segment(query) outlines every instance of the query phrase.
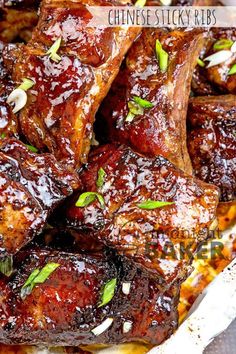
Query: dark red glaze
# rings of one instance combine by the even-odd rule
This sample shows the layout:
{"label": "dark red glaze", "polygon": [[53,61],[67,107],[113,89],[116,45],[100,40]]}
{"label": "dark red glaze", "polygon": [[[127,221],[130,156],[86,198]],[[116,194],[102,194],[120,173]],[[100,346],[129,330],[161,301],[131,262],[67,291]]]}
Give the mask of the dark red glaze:
{"label": "dark red glaze", "polygon": [[0,258],[15,253],[41,231],[44,224],[49,213],[54,208],[68,196],[80,185],[76,174],[70,172],[59,164],[51,154],[36,154],[32,152],[22,143],[14,139],[2,139],[0,143],[0,167],[1,181],[0,186],[1,190],[0,197]]}
{"label": "dark red glaze", "polygon": [[[176,328],[178,320],[177,305],[179,294],[178,287],[174,286],[164,293],[159,290],[154,280],[149,280],[146,275],[132,264],[118,258],[111,258],[105,254],[94,256],[75,254],[46,250],[32,250],[28,253],[20,252],[16,261],[17,273],[8,280],[0,278],[0,295],[2,300],[0,306],[0,341],[5,344],[51,344],[49,346],[93,344],[99,343],[110,344],[140,340],[149,342],[153,344],[158,344],[171,335]],[[20,297],[20,290],[31,272],[37,268],[41,269],[46,263],[54,262],[60,265],[43,284],[37,285],[23,301]],[[117,278],[117,285],[114,296],[106,306],[99,307],[102,291],[105,284],[113,278]],[[113,322],[109,328],[101,334],[97,336],[93,334],[92,330],[108,318],[112,318]],[[122,282],[131,282],[130,294],[125,295],[122,290]],[[132,321],[132,327],[128,333],[124,333],[123,328],[124,321]]]}
{"label": "dark red glaze", "polygon": [[206,182],[217,185],[221,191],[221,201],[230,201],[235,200],[236,196],[236,96],[232,95],[199,97],[190,99],[189,107],[189,111],[188,115],[190,126],[188,138],[188,146],[194,170],[197,177]]}
{"label": "dark red glaze", "polygon": [[[92,127],[95,114],[102,100],[107,93],[119,69],[120,64],[126,52],[139,32],[139,28],[108,28],[102,29],[85,27],[92,15],[86,10],[86,5],[119,5],[121,2],[104,0],[92,1],[66,2],[62,0],[44,0],[41,5],[40,19],[38,25],[34,31],[32,39],[22,50],[14,69],[14,80],[19,83],[24,76],[30,78],[36,83],[28,93],[28,102],[26,107],[21,111],[19,119],[23,133],[32,144],[42,150],[46,149],[53,153],[57,158],[73,165],[78,166],[86,161],[92,135]],[[59,36],[63,39],[58,53],[61,57],[61,61],[57,64],[45,54]]]}
{"label": "dark red glaze", "polygon": [[[106,128],[109,141],[118,141],[131,146],[134,150],[149,156],[161,155],[167,158],[178,167],[191,174],[192,168],[186,145],[186,122],[187,104],[190,91],[190,83],[192,75],[202,44],[202,36],[199,30],[177,30],[170,31],[162,29],[144,29],[141,35],[132,46],[120,71],[101,107],[97,118],[101,120],[101,134]],[[126,122],[128,111],[128,102],[132,100],[132,96],[138,96],[152,103],[154,107],[149,109],[145,109],[143,114],[136,115],[132,122]],[[161,73],[155,51],[155,45],[157,38],[162,44],[163,48],[169,55],[168,72]]]}
{"label": "dark red glaze", "polygon": [[[87,170],[82,173],[81,177],[83,185],[83,191],[97,191],[104,197],[105,205],[104,210],[97,200],[88,206],[81,208],[74,206],[79,194],[64,206],[63,212],[58,215],[65,213],[67,226],[74,230],[91,230],[95,238],[104,243],[115,248],[121,253],[131,258],[159,277],[161,283],[169,284],[179,277],[185,278],[190,259],[174,260],[172,255],[161,258],[167,243],[178,243],[183,242],[187,239],[187,244],[192,243],[192,250],[194,251],[198,243],[207,237],[206,230],[214,219],[218,200],[218,192],[217,188],[187,175],[162,157],[150,158],[144,157],[123,146],[118,148],[112,145],[107,145],[96,150],[91,154]],[[136,205],[147,200],[153,200],[174,202],[174,204],[152,210],[142,210]],[[106,173],[105,183],[102,188],[97,189],[96,182],[98,171],[102,167]],[[60,216],[58,222],[62,222]]]}
{"label": "dark red glaze", "polygon": [[[229,93],[236,94],[236,75],[228,75],[230,69],[236,62],[236,55],[234,52],[234,55],[223,63],[209,68],[206,67],[209,62],[206,61],[206,66],[203,68],[198,65],[194,72],[192,83],[192,88],[193,92],[197,95],[214,95],[225,94]],[[213,46],[218,40],[223,39],[231,39],[232,41],[236,41],[236,28],[212,28],[206,35],[205,45],[203,49],[201,54],[201,58],[203,59],[210,55],[215,53]]]}

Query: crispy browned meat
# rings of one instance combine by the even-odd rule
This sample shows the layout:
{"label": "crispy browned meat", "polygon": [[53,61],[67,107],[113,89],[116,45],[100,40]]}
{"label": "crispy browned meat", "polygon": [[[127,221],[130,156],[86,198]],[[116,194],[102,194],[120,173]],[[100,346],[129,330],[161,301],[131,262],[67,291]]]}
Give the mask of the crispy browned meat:
{"label": "crispy browned meat", "polygon": [[[125,62],[111,88],[110,92],[103,102],[98,118],[101,119],[101,129],[104,133],[104,126],[108,131],[109,141],[117,141],[128,144],[136,151],[151,156],[161,155],[167,158],[178,167],[191,174],[192,169],[186,145],[186,122],[187,104],[190,91],[190,85],[192,74],[202,43],[202,36],[198,30],[178,30],[170,31],[162,29],[145,29],[131,48]],[[144,109],[144,113],[135,116],[132,122],[126,122],[128,111],[128,102],[132,100],[133,96],[138,96],[154,104],[154,108]],[[155,43],[158,38],[169,55],[169,65],[166,73],[161,73],[155,51]]]}
{"label": "crispy browned meat", "polygon": [[[98,200],[85,207],[76,207],[75,205],[78,195],[73,198],[59,215],[65,214],[67,225],[70,229],[83,231],[90,230],[96,239],[116,249],[121,253],[131,258],[147,269],[166,286],[177,278],[185,277],[191,258],[185,257],[175,259],[167,245],[186,243],[194,251],[198,243],[207,237],[206,230],[215,218],[215,213],[218,202],[218,192],[217,188],[187,175],[162,157],[148,158],[135,153],[127,147],[119,147],[108,145],[95,151],[91,155],[87,170],[81,175],[84,191],[99,192],[103,196],[105,203],[104,209]],[[166,201],[175,203],[164,207],[150,210],[138,208],[137,204],[147,200]],[[95,187],[99,168],[103,168],[106,174],[104,185],[100,188]]]}
{"label": "crispy browned meat", "polygon": [[0,40],[7,42],[12,42],[18,40],[23,41],[21,40],[27,41],[31,38],[32,30],[36,25],[38,21],[38,17],[36,9],[22,8],[13,8],[4,6],[3,8],[0,8]]}
{"label": "crispy browned meat", "polygon": [[[176,329],[178,317],[176,308],[179,294],[178,287],[174,286],[170,290],[163,293],[159,290],[155,280],[149,280],[145,274],[130,263],[113,256],[104,254],[90,255],[72,254],[44,249],[32,249],[27,252],[20,252],[16,261],[17,273],[11,277],[9,281],[0,278],[0,342],[7,344],[25,344],[75,345],[100,343],[107,344],[142,340],[155,344],[159,344],[165,339]],[[36,285],[31,293],[23,301],[20,296],[21,288],[33,270],[41,268],[51,262],[61,264],[44,283]],[[114,296],[106,306],[99,307],[102,292],[105,284],[113,278],[117,278],[117,284]],[[113,319],[111,326],[99,335],[95,335],[92,330],[103,323],[108,317]],[[126,295],[122,290],[123,281],[130,283],[130,292]],[[132,327],[125,334],[124,325],[128,320]]]}
{"label": "crispy browned meat", "polygon": [[[192,83],[192,89],[196,95],[215,95],[225,93],[229,93],[236,94],[236,82],[235,75],[228,75],[228,73],[233,64],[235,64],[236,58],[236,53],[232,57],[223,63],[212,67],[207,69],[207,61],[205,67],[197,66],[194,72]],[[201,56],[203,59],[215,52],[213,48],[214,43],[221,39],[231,39],[232,41],[236,41],[236,28],[212,28],[206,35],[205,47],[202,51]]]}
{"label": "crispy browned meat", "polygon": [[[32,40],[22,49],[14,69],[14,80],[19,83],[23,77],[31,78],[35,83],[32,89],[28,91],[28,105],[20,112],[20,122],[23,133],[30,142],[39,149],[47,149],[51,152],[60,160],[64,160],[77,166],[86,161],[92,135],[94,117],[100,103],[106,94],[119,69],[120,64],[126,52],[139,32],[139,28],[111,28],[99,29],[86,27],[86,23],[90,20],[91,16],[86,8],[87,1],[83,1],[45,0],[42,3],[39,23],[33,34]],[[61,57],[61,61],[57,63],[49,58],[46,52],[59,37],[63,39],[58,53]],[[99,0],[89,2],[90,5],[100,5],[104,4],[117,5],[121,3],[113,1]]]}
{"label": "crispy browned meat", "polygon": [[32,152],[22,143],[13,139],[1,139],[0,144],[0,212],[0,258],[15,253],[41,231],[49,212],[70,194],[72,194],[74,188],[78,188],[78,178],[76,174],[69,172],[57,162],[51,154],[38,155]]}
{"label": "crispy browned meat", "polygon": [[206,182],[217,185],[221,191],[221,201],[230,201],[236,199],[236,96],[232,95],[199,97],[190,99],[188,116],[190,125],[190,129],[188,137],[188,146],[194,170],[197,177]]}

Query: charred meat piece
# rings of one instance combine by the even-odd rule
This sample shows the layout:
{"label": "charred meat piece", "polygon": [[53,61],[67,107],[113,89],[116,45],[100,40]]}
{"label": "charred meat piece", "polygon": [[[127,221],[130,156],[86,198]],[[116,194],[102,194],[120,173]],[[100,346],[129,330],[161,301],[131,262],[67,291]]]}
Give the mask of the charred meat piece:
{"label": "charred meat piece", "polygon": [[[139,32],[139,28],[90,28],[85,26],[91,20],[91,15],[86,7],[87,1],[80,1],[76,2],[59,0],[44,0],[41,5],[41,11],[38,25],[33,33],[32,39],[22,50],[14,69],[14,80],[20,83],[22,78],[27,77],[34,81],[35,85],[28,92],[28,102],[25,108],[20,113],[20,122],[23,133],[31,144],[42,150],[46,149],[54,153],[58,160],[64,160],[68,163],[78,166],[86,161],[92,135],[92,127],[95,114],[102,100],[107,93],[113,80],[117,73],[121,62],[126,52]],[[61,44],[57,51],[57,60],[46,54],[55,41],[61,39]],[[118,5],[120,2],[99,0],[90,2],[90,5]]]}
{"label": "charred meat piece", "polygon": [[[100,343],[109,344],[143,340],[157,345],[169,336],[176,329],[178,320],[177,309],[179,290],[177,284],[164,293],[159,290],[154,280],[150,280],[143,272],[130,263],[113,256],[112,258],[105,254],[93,256],[89,255],[73,254],[47,250],[33,250],[18,253],[17,273],[8,280],[4,278],[0,279],[0,294],[1,298],[0,311],[0,341],[5,344],[26,344],[75,345]],[[42,283],[35,285],[31,291],[22,293],[22,288],[30,274],[36,269],[40,269],[51,263],[59,265]],[[115,278],[117,283],[114,288],[114,295],[110,302],[101,307],[101,296],[107,283]]]}
{"label": "charred meat piece", "polygon": [[[231,57],[220,64],[208,68],[209,61],[206,61],[206,67],[197,66],[194,72],[192,83],[192,88],[193,92],[197,95],[215,95],[225,93],[229,93],[236,94],[236,82],[235,75],[229,75],[230,70],[236,62],[236,53],[233,53]],[[214,49],[214,45],[217,45],[217,41],[224,39],[232,41],[232,44],[236,39],[236,28],[212,28],[206,35],[205,45],[201,53],[201,58],[203,59],[207,57],[220,51],[219,49]],[[227,47],[220,50],[230,50]]]}
{"label": "charred meat piece", "polygon": [[[207,237],[207,229],[215,217],[215,213],[218,202],[218,192],[217,188],[187,175],[162,157],[150,158],[144,157],[134,152],[128,147],[117,147],[112,145],[108,145],[94,151],[91,155],[86,171],[82,173],[81,177],[85,192],[95,192],[100,194],[86,206],[87,198],[83,208],[75,205],[79,195],[66,204],[63,210],[59,215],[65,214],[68,228],[81,231],[90,230],[96,239],[116,249],[120,253],[131,258],[157,277],[159,275],[160,282],[166,286],[178,278],[185,277],[191,259],[174,258],[172,253],[168,258],[166,247],[170,244],[177,246],[186,241],[191,248],[193,252],[198,244]],[[153,208],[153,204],[149,204],[149,209],[141,203],[151,201],[171,202],[171,204],[160,207]],[[104,183],[101,187],[97,188],[97,179],[100,173],[103,168]],[[101,197],[104,199],[104,206]]]}
{"label": "charred meat piece", "polygon": [[[196,64],[202,43],[202,36],[198,30],[178,30],[170,31],[162,29],[144,29],[138,40],[133,44],[119,73],[101,107],[98,116],[103,132],[106,125],[110,142],[117,141],[131,146],[134,150],[149,156],[163,155],[179,168],[190,174],[192,170],[191,164],[186,145],[186,122],[187,104],[190,91],[190,84],[193,70]],[[132,121],[127,117],[135,95],[151,103],[152,107],[145,108],[133,116]],[[161,71],[155,50],[156,40],[160,41],[163,49],[169,54],[168,68],[166,72]]]}
{"label": "charred meat piece", "polygon": [[236,96],[230,95],[218,96],[198,97],[190,99],[188,117],[189,119],[190,129],[188,137],[188,146],[194,170],[197,177],[206,182],[214,184],[220,188],[221,192],[221,201],[228,201],[235,200],[236,196]]}
{"label": "charred meat piece", "polygon": [[38,155],[32,152],[22,143],[13,139],[2,139],[0,143],[0,190],[0,258],[1,258],[15,253],[41,231],[48,215],[52,210],[56,206],[67,196],[72,194],[74,188],[78,188],[78,178],[76,174],[70,172],[59,164],[51,154]]}

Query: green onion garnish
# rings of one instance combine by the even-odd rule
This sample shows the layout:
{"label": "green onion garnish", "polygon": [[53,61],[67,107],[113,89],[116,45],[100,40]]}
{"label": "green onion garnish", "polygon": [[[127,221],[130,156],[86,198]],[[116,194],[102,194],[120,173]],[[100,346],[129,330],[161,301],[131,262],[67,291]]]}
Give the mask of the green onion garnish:
{"label": "green onion garnish", "polygon": [[222,39],[218,40],[218,41],[214,43],[213,48],[216,51],[226,49],[230,49],[233,44],[233,41],[230,39]]}
{"label": "green onion garnish", "polygon": [[97,198],[102,208],[106,207],[105,206],[105,204],[103,196],[101,194],[94,192],[85,192],[80,195],[78,200],[77,201],[75,205],[77,207],[85,207],[92,203],[96,198]]}
{"label": "green onion garnish", "polygon": [[167,52],[162,48],[162,45],[159,40],[156,40],[155,51],[156,49],[156,57],[158,58],[160,70],[165,73],[168,67],[168,57],[169,57]]}
{"label": "green onion garnish", "polygon": [[35,153],[39,152],[37,151],[39,150],[35,147],[31,145],[27,144],[24,145],[31,151]]}
{"label": "green onion garnish", "polygon": [[99,167],[98,173],[98,177],[96,182],[96,186],[99,188],[101,188],[103,186],[105,179],[106,173],[102,167],[100,169]]}
{"label": "green onion garnish", "polygon": [[4,134],[3,132],[0,136],[1,139],[4,139],[6,136],[5,132]]}
{"label": "green onion garnish", "polygon": [[146,0],[138,0],[135,2],[135,6],[140,7],[144,7],[146,3]]}
{"label": "green onion garnish", "polygon": [[133,96],[133,98],[134,102],[138,104],[140,107],[145,108],[151,108],[155,105],[154,104],[148,101],[137,96]]}
{"label": "green onion garnish", "polygon": [[50,48],[46,53],[46,55],[49,55],[49,58],[58,63],[61,59],[61,58],[57,53],[58,49],[59,50],[61,43],[62,38],[60,37],[59,37]]}
{"label": "green onion garnish", "polygon": [[166,206],[174,204],[174,202],[168,202],[158,201],[149,200],[145,201],[141,203],[137,204],[138,207],[142,209],[146,209],[150,210],[163,207]]}
{"label": "green onion garnish", "polygon": [[35,84],[34,81],[31,80],[27,78],[23,78],[22,81],[21,85],[17,88],[19,89],[23,89],[21,90],[27,91],[29,89]]}
{"label": "green onion garnish", "polygon": [[7,257],[4,260],[0,261],[0,272],[6,276],[10,276],[12,274],[13,270],[13,257],[11,256]]}
{"label": "green onion garnish", "polygon": [[205,63],[203,61],[203,59],[202,61],[199,57],[197,60],[197,64],[201,67],[205,67]]}
{"label": "green onion garnish", "polygon": [[228,75],[232,75],[236,74],[236,64],[234,64],[231,68],[228,73]]}
{"label": "green onion garnish", "polygon": [[116,287],[117,281],[116,277],[115,279],[114,277],[113,279],[107,282],[104,287],[103,290],[101,298],[101,302],[98,307],[101,307],[105,305],[111,301],[114,295]]}
{"label": "green onion garnish", "polygon": [[60,265],[61,264],[55,263],[47,263],[40,271],[39,269],[35,269],[30,275],[21,289],[21,295],[20,295],[22,299],[25,299],[26,296],[30,294],[35,286],[35,285],[44,283],[49,277]]}

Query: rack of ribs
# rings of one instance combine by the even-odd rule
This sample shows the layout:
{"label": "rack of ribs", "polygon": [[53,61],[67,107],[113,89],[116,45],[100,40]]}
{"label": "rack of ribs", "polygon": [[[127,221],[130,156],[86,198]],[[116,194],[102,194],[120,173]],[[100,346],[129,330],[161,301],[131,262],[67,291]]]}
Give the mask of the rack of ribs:
{"label": "rack of ribs", "polygon": [[221,191],[221,196],[220,200],[226,202],[235,200],[236,196],[236,96],[232,95],[225,95],[223,96],[211,96],[197,97],[190,99],[188,116],[189,124],[188,147],[194,170],[196,177],[206,182],[217,185]]}
{"label": "rack of ribs", "polygon": [[[98,254],[75,254],[49,249],[38,249],[32,247],[28,250],[20,251],[15,259],[15,266],[18,271],[9,278],[0,277],[0,342],[6,344],[51,344],[49,346],[93,344],[99,343],[110,344],[141,340],[154,344],[159,344],[176,329],[178,321],[177,307],[179,291],[176,285],[165,291],[161,291],[155,281],[148,278],[147,275],[130,262],[105,252]],[[59,265],[53,273],[43,283],[37,284],[28,295],[22,297],[22,288],[27,279],[34,270],[39,269],[50,263]],[[113,299],[108,303],[101,307],[101,296],[105,285],[112,279],[117,279]]]}
{"label": "rack of ribs", "polygon": [[29,150],[29,147],[15,139],[9,139],[5,138],[0,140],[0,241],[0,259],[14,254],[35,236],[41,232],[49,214],[53,209],[76,189],[79,185],[77,174],[69,171],[63,166],[61,166],[51,154],[37,154]]}
{"label": "rack of ribs", "polygon": [[[86,161],[92,136],[94,116],[102,100],[106,95],[119,69],[122,59],[139,32],[139,28],[120,27],[114,28],[92,28],[87,26],[92,16],[87,9],[88,1],[42,0],[39,21],[28,44],[22,47],[21,52],[17,59],[13,72],[13,78],[16,83],[20,83],[23,78],[30,78],[35,84],[28,92],[28,102],[25,108],[20,112],[19,119],[22,131],[28,141],[42,151],[46,150],[52,152],[57,159],[73,166],[77,167]],[[56,61],[52,60],[46,53],[56,40],[61,40],[61,44],[57,54],[60,58]],[[117,1],[99,1],[89,1],[89,5],[118,5],[122,3]]]}
{"label": "rack of ribs", "polygon": [[[121,254],[133,260],[157,279],[166,287],[177,279],[186,277],[193,254],[200,242],[204,241],[209,236],[207,230],[215,218],[215,213],[218,202],[218,189],[214,186],[207,184],[188,175],[178,169],[163,157],[148,158],[133,152],[129,147],[111,145],[107,145],[97,149],[91,154],[87,168],[81,175],[83,188],[82,192],[96,192],[104,199],[104,206],[98,198],[85,207],[79,207],[75,205],[81,193],[77,194],[63,206],[61,211],[57,212],[56,224],[64,222],[60,216],[65,214],[65,222],[68,228],[75,231],[90,232],[95,239],[115,249]],[[192,255],[184,257],[177,253],[176,258],[172,253],[168,255],[170,244],[176,249],[181,245],[190,247]],[[138,206],[148,200],[168,202],[173,203],[163,207],[148,209]],[[103,186],[98,188],[96,183],[100,168],[106,173]]]}
{"label": "rack of ribs", "polygon": [[[117,141],[131,146],[136,151],[151,156],[161,155],[167,158],[178,167],[188,173],[193,173],[186,143],[186,121],[187,107],[192,75],[203,42],[202,33],[198,30],[169,30],[157,29],[144,29],[139,37],[131,47],[118,75],[113,84],[98,113],[98,132],[100,124],[104,137],[104,129],[108,130],[105,135],[110,142]],[[152,106],[135,115],[132,121],[127,120],[129,109],[129,105],[135,95],[150,102]],[[155,51],[156,40],[160,41],[162,48],[169,54],[168,67],[165,72],[161,72]]]}

